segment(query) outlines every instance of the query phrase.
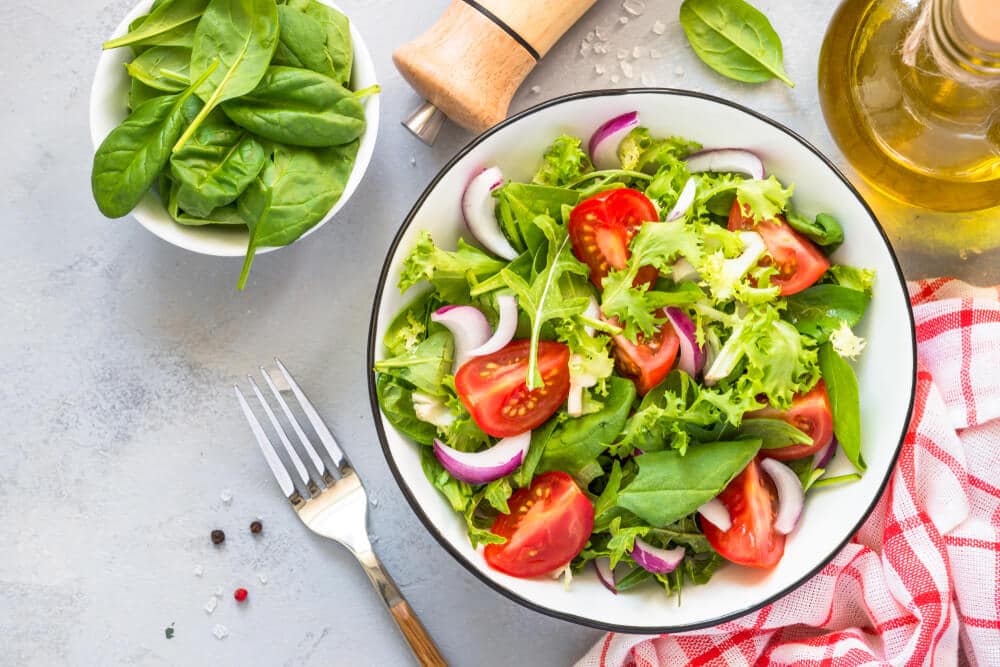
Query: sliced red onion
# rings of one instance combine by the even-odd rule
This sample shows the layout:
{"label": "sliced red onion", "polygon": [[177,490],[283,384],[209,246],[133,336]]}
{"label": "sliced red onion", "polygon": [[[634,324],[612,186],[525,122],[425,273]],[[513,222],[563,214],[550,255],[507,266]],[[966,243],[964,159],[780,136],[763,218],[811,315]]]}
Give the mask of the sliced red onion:
{"label": "sliced red onion", "polygon": [[664,219],[667,221],[674,221],[684,216],[691,207],[694,201],[696,193],[696,179],[690,177],[685,184],[674,206]]}
{"label": "sliced red onion", "polygon": [[688,170],[692,173],[705,172],[731,172],[748,174],[751,178],[759,180],[765,178],[765,168],[760,158],[752,152],[744,149],[725,148],[721,149],[708,149],[689,155],[686,161]]}
{"label": "sliced red onion", "polygon": [[680,341],[680,351],[678,363],[679,368],[693,378],[699,374],[704,366],[705,356],[703,349],[698,344],[696,338],[696,328],[694,323],[680,308],[670,307],[665,310],[669,320]]}
{"label": "sliced red onion", "polygon": [[482,344],[468,351],[468,357],[475,357],[490,354],[504,348],[514,337],[518,323],[518,309],[516,297],[509,295],[501,295],[496,298],[499,314],[499,319],[497,327],[492,336]]}
{"label": "sliced red onion", "polygon": [[685,553],[684,547],[678,547],[669,550],[655,547],[640,538],[636,538],[634,547],[630,554],[633,560],[641,567],[649,572],[661,574],[669,573],[677,567],[684,557]]}
{"label": "sliced red onion", "polygon": [[455,358],[453,368],[457,370],[469,359],[471,350],[480,347],[490,339],[491,335],[490,325],[483,313],[473,306],[457,306],[451,305],[439,308],[431,316],[432,321],[440,323],[449,329],[453,336],[455,344]]}
{"label": "sliced red onion", "polygon": [[834,456],[838,443],[835,436],[828,445],[814,454],[812,468],[825,468]]}
{"label": "sliced red onion", "polygon": [[671,270],[671,279],[678,283],[685,281],[695,281],[700,280],[700,275],[696,268],[686,259],[682,258],[674,263]]}
{"label": "sliced red onion", "polygon": [[412,402],[415,414],[418,419],[436,426],[446,427],[455,421],[455,416],[441,398],[415,390],[412,394]]}
{"label": "sliced red onion", "polygon": [[723,532],[728,531],[732,524],[731,517],[728,509],[718,498],[714,498],[698,508],[698,513],[706,520],[710,522]]}
{"label": "sliced red onion", "polygon": [[488,250],[502,258],[511,261],[519,255],[504,235],[497,221],[495,211],[495,201],[491,193],[503,184],[503,175],[498,167],[490,167],[483,170],[468,183],[462,197],[461,207],[465,223],[474,237]]}
{"label": "sliced red onion", "polygon": [[610,566],[610,558],[598,558],[593,561],[598,578],[605,587],[614,594],[617,594],[616,584],[614,572]]}
{"label": "sliced red onion", "polygon": [[446,445],[436,438],[433,443],[434,454],[443,467],[456,479],[472,484],[484,484],[508,475],[520,466],[530,445],[531,432],[527,431],[521,434],[502,439],[490,448],[480,452],[462,452]]}
{"label": "sliced red onion", "polygon": [[802,511],[804,503],[804,493],[800,479],[788,466],[774,459],[764,458],[760,464],[774,482],[778,496],[778,511],[775,518],[774,527],[777,532],[786,535],[794,530]]}
{"label": "sliced red onion", "polygon": [[596,169],[602,170],[620,167],[620,160],[617,153],[619,145],[624,137],[635,127],[639,124],[638,113],[634,111],[613,118],[600,126],[594,133],[589,142],[589,152],[591,160]]}

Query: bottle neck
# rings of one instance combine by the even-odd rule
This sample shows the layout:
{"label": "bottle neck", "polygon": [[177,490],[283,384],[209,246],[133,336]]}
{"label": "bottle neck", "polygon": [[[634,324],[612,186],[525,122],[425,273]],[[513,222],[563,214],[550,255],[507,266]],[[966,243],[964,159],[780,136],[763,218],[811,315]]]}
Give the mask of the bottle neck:
{"label": "bottle neck", "polygon": [[943,73],[951,78],[974,85],[991,86],[1000,84],[1000,14],[997,10],[996,0],[928,0],[918,23],[926,21],[925,36],[927,46],[935,60],[941,67]]}

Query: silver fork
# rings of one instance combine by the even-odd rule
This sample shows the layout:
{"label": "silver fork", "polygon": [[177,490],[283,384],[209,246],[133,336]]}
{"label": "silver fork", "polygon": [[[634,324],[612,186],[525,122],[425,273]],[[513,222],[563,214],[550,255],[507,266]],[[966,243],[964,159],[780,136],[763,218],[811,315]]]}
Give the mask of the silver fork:
{"label": "silver fork", "polygon": [[[271,441],[249,405],[238,385],[234,387],[237,398],[263,454],[280,487],[303,522],[313,532],[336,541],[345,547],[357,558],[398,625],[415,656],[423,666],[447,666],[435,644],[374,553],[367,532],[367,496],[359,477],[314,407],[281,361],[275,357],[278,373],[273,376],[262,365],[260,369],[267,386],[295,434],[312,467],[312,474],[303,462],[253,376],[248,376],[250,386],[278,437],[300,484],[298,488]],[[294,397],[317,437],[320,448],[329,458],[336,473],[335,478],[295,417],[285,397]]]}

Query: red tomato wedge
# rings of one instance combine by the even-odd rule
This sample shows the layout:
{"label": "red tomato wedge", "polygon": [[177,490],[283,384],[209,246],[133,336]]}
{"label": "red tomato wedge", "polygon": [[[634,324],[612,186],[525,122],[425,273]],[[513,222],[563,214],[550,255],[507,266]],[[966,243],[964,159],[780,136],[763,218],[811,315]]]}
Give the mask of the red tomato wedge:
{"label": "red tomato wedge", "polygon": [[789,409],[784,411],[773,408],[766,408],[746,414],[744,419],[763,418],[781,419],[801,430],[813,439],[812,444],[799,444],[773,449],[760,449],[760,456],[782,460],[792,460],[812,455],[832,442],[834,432],[831,406],[825,383],[821,380],[812,390],[805,394],[796,396]]}
{"label": "red tomato wedge", "polygon": [[585,546],[593,530],[594,510],[591,502],[567,473],[554,470],[535,477],[529,487],[517,490],[509,500],[510,514],[500,514],[490,531],[508,539],[504,544],[490,544],[485,547],[484,558],[492,568],[512,576],[526,578],[547,574],[568,564]]}
{"label": "red tomato wedge", "polygon": [[679,339],[665,312],[661,310],[656,314],[666,320],[653,338],[647,339],[640,333],[637,339],[637,343],[633,343],[623,335],[614,336],[616,364],[620,372],[633,380],[640,395],[644,395],[664,380],[672,368],[677,357],[679,349]]}
{"label": "red tomato wedge", "polygon": [[732,521],[729,530],[723,532],[711,522],[701,518],[702,529],[711,546],[722,556],[732,562],[755,568],[771,568],[779,562],[784,552],[785,537],[774,530],[777,500],[769,479],[762,472],[758,462],[754,459],[741,473],[734,478],[718,497],[728,510]]}
{"label": "red tomato wedge", "polygon": [[473,358],[461,366],[455,377],[455,385],[459,397],[481,430],[494,437],[509,437],[535,428],[545,422],[566,399],[569,391],[569,348],[560,342],[540,341],[538,352],[538,368],[543,380],[543,386],[529,391],[526,383],[529,360],[530,340],[514,341],[495,353]]}
{"label": "red tomato wedge", "polygon": [[[602,288],[602,281],[611,269],[624,269],[629,255],[628,246],[644,222],[659,221],[659,215],[653,202],[640,192],[633,189],[620,188],[601,192],[582,201],[571,212],[568,229],[574,255],[590,268],[590,279],[598,288]],[[659,274],[654,267],[645,266],[640,268],[635,283],[653,284]]]}
{"label": "red tomato wedge", "polygon": [[775,219],[754,223],[753,217],[741,210],[738,200],[734,201],[729,220],[728,228],[732,231],[743,229],[756,231],[760,234],[777,269],[778,275],[772,277],[772,281],[781,287],[781,295],[786,296],[800,292],[812,285],[826,272],[830,265],[829,261],[814,244],[789,226],[782,215]]}

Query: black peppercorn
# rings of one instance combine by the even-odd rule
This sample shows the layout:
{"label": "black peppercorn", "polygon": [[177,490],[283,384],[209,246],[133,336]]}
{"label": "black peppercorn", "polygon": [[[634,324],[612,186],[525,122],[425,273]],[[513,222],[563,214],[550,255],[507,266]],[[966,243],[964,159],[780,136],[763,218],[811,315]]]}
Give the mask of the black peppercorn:
{"label": "black peppercorn", "polygon": [[262,530],[262,523],[258,520],[253,520],[250,525],[250,531],[255,534],[259,534]]}
{"label": "black peppercorn", "polygon": [[213,544],[218,545],[225,541],[225,534],[222,530],[216,529],[211,531],[210,537]]}

